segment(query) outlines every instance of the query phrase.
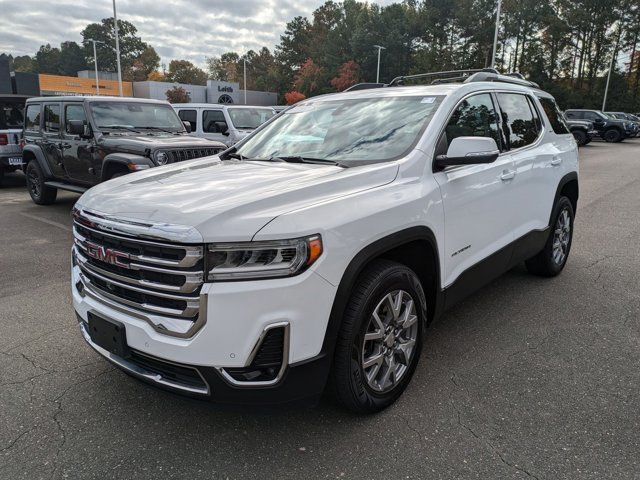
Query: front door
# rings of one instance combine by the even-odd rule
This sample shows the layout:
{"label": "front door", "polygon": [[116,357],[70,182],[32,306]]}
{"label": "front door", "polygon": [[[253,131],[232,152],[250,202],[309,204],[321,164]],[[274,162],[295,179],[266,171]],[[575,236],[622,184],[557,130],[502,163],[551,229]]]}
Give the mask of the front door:
{"label": "front door", "polygon": [[92,184],[96,183],[96,176],[94,172],[92,146],[91,141],[69,133],[69,122],[73,120],[87,121],[83,103],[70,103],[64,105],[64,124],[62,145],[63,162],[70,179],[77,183],[88,184]]}
{"label": "front door", "polygon": [[[444,287],[450,286],[462,273],[513,242],[513,192],[512,183],[515,173],[514,165],[511,155],[505,152],[498,124],[498,117],[491,93],[478,93],[462,100],[452,114],[439,142],[445,150],[453,139],[462,136],[484,136],[494,138],[503,152],[493,163],[449,167],[433,175],[439,185],[443,201],[445,226],[444,259]],[[508,252],[503,255],[496,255],[492,261],[499,263],[491,267],[501,273],[506,267],[510,256]]]}
{"label": "front door", "polygon": [[227,125],[227,128],[230,128],[222,110],[202,110],[202,128],[205,138],[221,142],[227,144],[229,143],[229,135],[223,134],[220,128],[223,124]]}
{"label": "front door", "polygon": [[43,128],[40,146],[53,173],[57,179],[67,179],[68,175],[64,167],[61,146],[61,107],[60,103],[45,103],[43,113],[44,117]]}

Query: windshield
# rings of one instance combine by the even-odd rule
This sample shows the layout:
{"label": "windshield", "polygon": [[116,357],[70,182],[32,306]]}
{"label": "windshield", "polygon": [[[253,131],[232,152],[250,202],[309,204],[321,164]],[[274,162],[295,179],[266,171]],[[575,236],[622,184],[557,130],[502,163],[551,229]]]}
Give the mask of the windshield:
{"label": "windshield", "polygon": [[272,109],[264,108],[232,108],[234,107],[228,109],[229,116],[236,129],[254,129],[275,115],[275,113]]}
{"label": "windshield", "polygon": [[359,164],[393,160],[405,154],[415,144],[433,116],[445,96],[399,96],[338,100],[308,101],[293,107],[282,113],[267,126],[252,136],[239,147],[237,153],[249,159],[270,159],[276,157],[303,157],[337,162],[351,166]]}
{"label": "windshield", "polygon": [[96,126],[101,129],[118,128],[130,129],[134,130],[141,129],[153,129],[171,132],[184,132],[184,127],[181,121],[171,106],[167,105],[151,103],[131,102],[91,102],[90,107]]}
{"label": "windshield", "polygon": [[0,102],[0,129],[21,129],[23,125],[23,112],[24,104],[10,103],[6,103]]}

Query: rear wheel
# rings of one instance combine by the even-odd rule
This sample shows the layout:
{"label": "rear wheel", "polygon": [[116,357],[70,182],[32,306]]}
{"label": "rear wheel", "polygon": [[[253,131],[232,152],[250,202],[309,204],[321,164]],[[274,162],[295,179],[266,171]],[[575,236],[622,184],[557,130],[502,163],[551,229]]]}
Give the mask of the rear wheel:
{"label": "rear wheel", "polygon": [[581,146],[586,145],[588,136],[587,135],[584,131],[580,130],[573,130],[572,133],[578,145]]}
{"label": "rear wheel", "polygon": [[527,268],[530,273],[542,276],[556,276],[561,272],[565,265],[568,258],[572,242],[574,214],[573,206],[567,197],[562,196],[558,201],[554,209],[552,229],[543,250],[534,257],[525,262]]}
{"label": "rear wheel", "polygon": [[604,139],[606,142],[613,143],[619,142],[623,140],[623,134],[618,130],[614,128],[612,128],[604,132]]}
{"label": "rear wheel", "polygon": [[412,270],[401,264],[380,259],[368,267],[360,276],[347,306],[337,341],[331,378],[334,395],[346,408],[358,413],[373,413],[388,407],[400,396],[410,381],[419,359],[422,343],[422,333],[426,318],[426,301],[419,279]]}
{"label": "rear wheel", "polygon": [[41,169],[35,160],[31,160],[26,167],[26,181],[28,190],[33,202],[39,205],[47,205],[55,202],[57,195],[57,189],[45,185],[45,179]]}

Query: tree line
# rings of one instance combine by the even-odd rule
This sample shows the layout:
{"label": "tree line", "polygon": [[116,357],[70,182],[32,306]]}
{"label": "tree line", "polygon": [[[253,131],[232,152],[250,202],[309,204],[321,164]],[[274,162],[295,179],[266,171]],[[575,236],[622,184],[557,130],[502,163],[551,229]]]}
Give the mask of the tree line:
{"label": "tree line", "polygon": [[[305,97],[342,90],[359,81],[376,81],[377,45],[382,45],[380,79],[387,82],[396,76],[423,72],[487,67],[491,64],[497,0],[406,0],[386,6],[354,0],[327,1],[308,17],[298,16],[289,21],[273,51],[265,47],[245,53],[230,52],[206,58],[204,69],[186,60],[172,60],[166,69],[153,48],[138,36],[136,26],[119,19],[123,79],[133,81],[146,79],[204,85],[208,79],[242,83],[245,63],[248,89],[279,92],[281,101],[291,103]],[[640,0],[523,0],[503,0],[496,64],[499,71],[519,71],[554,95],[563,108],[597,108],[601,105],[607,73],[613,64],[607,108],[614,110],[640,111]],[[11,58],[15,70],[72,75],[93,65],[93,52],[89,37],[105,43],[97,45],[100,70],[116,71],[112,17],[89,25],[81,33],[83,42],[64,42],[58,47],[43,45],[35,55]]]}

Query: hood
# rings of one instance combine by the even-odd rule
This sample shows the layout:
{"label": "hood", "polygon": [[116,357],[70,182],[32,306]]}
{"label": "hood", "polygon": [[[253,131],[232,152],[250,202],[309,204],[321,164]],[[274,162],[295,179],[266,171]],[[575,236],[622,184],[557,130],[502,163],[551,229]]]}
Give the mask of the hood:
{"label": "hood", "polygon": [[142,151],[149,149],[153,150],[160,149],[183,148],[194,148],[213,147],[226,148],[225,145],[219,142],[191,136],[189,135],[177,135],[155,134],[149,135],[102,135],[99,142],[114,149]]}
{"label": "hood", "polygon": [[348,195],[392,182],[397,174],[398,166],[395,162],[347,168],[327,165],[237,161],[220,161],[218,157],[210,157],[164,167],[156,168],[118,178],[93,187],[80,198],[78,206],[102,215],[118,217],[133,222],[190,227],[198,230],[204,242],[248,241],[267,223],[278,216],[297,209]]}

